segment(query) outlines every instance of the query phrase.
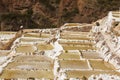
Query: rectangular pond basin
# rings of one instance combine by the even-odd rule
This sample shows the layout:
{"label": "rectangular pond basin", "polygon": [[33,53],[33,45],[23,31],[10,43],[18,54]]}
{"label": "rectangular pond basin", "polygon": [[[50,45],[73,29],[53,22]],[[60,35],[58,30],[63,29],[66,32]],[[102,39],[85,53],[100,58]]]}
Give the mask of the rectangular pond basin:
{"label": "rectangular pond basin", "polygon": [[102,60],[89,60],[91,67],[95,70],[101,70],[105,71],[106,69],[106,71],[111,70],[115,70],[115,69],[112,64],[105,62]]}
{"label": "rectangular pond basin", "polygon": [[77,69],[78,70],[86,70],[84,69],[89,70],[89,66],[86,60],[60,60],[60,68],[62,69],[73,70]]}
{"label": "rectangular pond basin", "polygon": [[54,47],[52,45],[48,44],[37,44],[38,51],[39,50],[52,50]]}
{"label": "rectangular pond basin", "polygon": [[38,55],[40,56],[36,55],[38,56],[33,55],[29,55],[28,57],[28,55],[26,56],[22,55],[24,56],[18,56],[14,58],[14,62],[49,62],[53,63],[53,60],[52,59],[47,57],[43,55]]}
{"label": "rectangular pond basin", "polygon": [[48,62],[13,62],[9,64],[8,65],[6,68],[6,69],[10,69],[23,70],[53,70],[53,64]]}
{"label": "rectangular pond basin", "polygon": [[97,49],[93,46],[85,45],[62,45],[64,50],[95,50]]}
{"label": "rectangular pond basin", "polygon": [[102,58],[99,53],[98,53],[95,51],[81,51],[82,57],[82,58],[87,59],[102,59]]}
{"label": "rectangular pond basin", "polygon": [[45,78],[53,80],[54,78],[53,71],[49,71],[43,70],[34,71],[20,70],[4,70],[1,76],[0,77],[2,79],[14,79],[15,78],[16,79],[21,78],[22,79],[26,79],[27,80],[27,78],[37,78],[38,79]]}
{"label": "rectangular pond basin", "polygon": [[16,52],[19,53],[32,53],[36,50],[35,46],[28,44],[24,44],[20,45],[20,46],[16,48]]}
{"label": "rectangular pond basin", "polygon": [[24,34],[24,37],[30,37],[43,38],[49,38],[50,36],[50,34],[48,34],[42,33],[40,36],[40,33],[28,33]]}
{"label": "rectangular pond basin", "polygon": [[80,53],[68,52],[63,52],[62,54],[58,56],[58,59],[71,60],[79,60],[80,58]]}
{"label": "rectangular pond basin", "polygon": [[104,74],[116,75],[120,76],[120,73],[115,71],[99,71],[87,70],[83,71],[77,70],[73,70],[65,72],[67,73],[68,79],[71,78],[80,78],[80,79],[84,76],[87,78],[91,76],[91,75],[95,75]]}

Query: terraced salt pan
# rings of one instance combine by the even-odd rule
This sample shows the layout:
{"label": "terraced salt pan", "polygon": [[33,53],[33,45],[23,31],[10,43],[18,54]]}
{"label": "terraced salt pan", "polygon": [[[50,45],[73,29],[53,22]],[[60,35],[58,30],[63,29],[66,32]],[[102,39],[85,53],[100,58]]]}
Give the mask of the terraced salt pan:
{"label": "terraced salt pan", "polygon": [[80,69],[85,70],[89,70],[90,69],[88,64],[86,60],[60,60],[60,68],[64,70],[82,70]]}
{"label": "terraced salt pan", "polygon": [[82,51],[81,54],[82,54],[82,58],[87,59],[102,59],[102,58],[99,53],[98,53],[95,51]]}
{"label": "terraced salt pan", "polygon": [[77,34],[65,33],[61,33],[61,37],[62,35],[63,37],[67,35],[70,36],[79,36],[85,38],[83,37],[87,37],[89,36],[83,33],[84,34]]}
{"label": "terraced salt pan", "polygon": [[16,32],[0,32],[0,40],[7,40],[11,39],[15,36]]}
{"label": "terraced salt pan", "polygon": [[37,50],[52,50],[54,47],[50,44],[37,44],[37,46],[35,46],[39,49]]}
{"label": "terraced salt pan", "polygon": [[[61,38],[67,38],[74,39],[75,38],[76,40],[76,38],[80,39],[80,38],[84,40],[85,39],[92,39],[88,37],[89,32],[75,32],[69,31],[65,31],[61,33]],[[72,38],[70,38],[70,37],[71,37]]]}
{"label": "terraced salt pan", "polygon": [[94,40],[91,38],[79,36],[75,36],[67,35],[65,36],[64,36],[59,37],[63,39],[67,39],[78,40]]}
{"label": "terraced salt pan", "polygon": [[87,42],[83,41],[72,40],[68,40],[64,39],[63,41],[63,39],[59,41],[60,44],[73,45],[94,45],[94,43],[89,41],[85,41]]}
{"label": "terraced salt pan", "polygon": [[24,44],[20,45],[20,46],[16,48],[16,52],[19,53],[33,53],[36,49],[36,47],[32,45],[28,44]]}
{"label": "terraced salt pan", "polygon": [[79,36],[77,35],[84,37],[88,37],[89,32],[77,32],[67,31],[63,31],[61,34],[61,36],[68,35],[75,36]]}
{"label": "terraced salt pan", "polygon": [[42,55],[38,56],[37,54],[37,56],[31,55],[32,56],[28,55],[30,56],[18,56],[14,58],[14,61],[17,62],[48,62],[53,63],[53,60],[52,59]]}
{"label": "terraced salt pan", "polygon": [[10,79],[13,78],[20,78],[25,79],[31,77],[41,79],[39,78],[43,78],[54,79],[53,70],[53,60],[45,56],[41,55],[39,56],[18,56],[14,58],[14,62],[11,63],[7,65],[7,66],[0,77],[1,78],[9,79],[10,77]]}
{"label": "terraced salt pan", "polygon": [[4,70],[4,71],[0,77],[2,79],[11,79],[18,78],[16,79],[21,78],[21,79],[34,78],[39,78],[37,79],[45,78],[52,79],[53,80],[54,78],[53,72],[52,71],[40,70],[36,71],[32,71],[18,70]]}
{"label": "terraced salt pan", "polygon": [[80,58],[80,53],[68,52],[67,53],[65,52],[61,54],[58,58],[58,59],[71,60],[79,60]]}
{"label": "terraced salt pan", "polygon": [[79,23],[67,23],[63,25],[63,29],[68,28],[68,29],[74,27],[78,27],[79,28],[83,27],[92,26],[92,24],[82,23],[83,24]]}
{"label": "terraced salt pan", "polygon": [[35,38],[27,37],[23,37],[19,40],[22,42],[34,42],[32,43],[37,42],[46,42],[44,41],[48,39],[45,39]]}
{"label": "terraced salt pan", "polygon": [[96,44],[95,43],[94,40],[77,40],[65,39],[60,39],[59,42],[60,44],[65,45],[78,45],[76,46],[81,45],[91,46]]}
{"label": "terraced salt pan", "polygon": [[67,23],[63,26],[67,27],[78,26],[83,25],[79,23]]}
{"label": "terraced salt pan", "polygon": [[49,38],[50,36],[50,34],[48,34],[42,33],[40,37],[40,33],[27,33],[23,35],[25,36],[23,37],[30,37],[43,38]]}
{"label": "terraced salt pan", "polygon": [[16,34],[16,32],[6,31],[1,31],[0,34]]}
{"label": "terraced salt pan", "polygon": [[113,12],[112,10],[112,16],[115,17],[120,18],[120,12],[119,11],[115,11]]}
{"label": "terraced salt pan", "polygon": [[68,77],[68,79],[71,78],[80,78],[80,79],[84,76],[88,78],[89,77],[92,75],[105,74],[116,75],[120,76],[120,73],[119,73],[115,71],[99,71],[87,70],[83,71],[82,69],[82,71],[78,70],[74,70],[70,71],[67,71],[66,73]]}
{"label": "terraced salt pan", "polygon": [[95,70],[104,70],[102,71],[111,70],[115,70],[115,68],[113,67],[114,66],[109,63],[105,62],[102,60],[89,60],[91,67]]}
{"label": "terraced salt pan", "polygon": [[12,70],[10,69],[15,70],[13,69],[20,70],[52,70],[53,68],[53,64],[52,64],[48,62],[31,62],[33,63],[29,62],[13,62],[9,64],[7,64],[9,65],[5,68],[8,69]]}
{"label": "terraced salt pan", "polygon": [[73,45],[62,45],[65,51],[66,50],[96,50],[96,48],[94,47],[88,46],[82,45],[84,46],[80,45],[79,46]]}
{"label": "terraced salt pan", "polygon": [[96,47],[93,45],[86,45],[82,44],[80,45],[68,44],[60,44],[63,46],[69,46],[73,47],[71,46],[76,47]]}
{"label": "terraced salt pan", "polygon": [[0,56],[6,56],[12,51],[9,50],[0,50]]}

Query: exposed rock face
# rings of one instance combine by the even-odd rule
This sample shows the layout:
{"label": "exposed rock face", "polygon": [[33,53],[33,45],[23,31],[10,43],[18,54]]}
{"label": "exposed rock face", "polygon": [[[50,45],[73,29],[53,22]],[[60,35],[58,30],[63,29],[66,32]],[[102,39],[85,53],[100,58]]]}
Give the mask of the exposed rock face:
{"label": "exposed rock face", "polygon": [[[97,20],[98,19],[103,17],[106,16],[107,12],[111,10],[118,10],[119,8],[119,6],[120,0],[0,0],[0,15],[2,16],[0,21],[1,21],[2,24],[5,24],[0,26],[5,28],[1,30],[10,30],[10,29],[14,30],[18,30],[20,25],[24,25],[25,28],[39,28],[56,27],[62,25],[67,22],[87,22],[89,23]],[[8,26],[7,28],[3,26]]]}

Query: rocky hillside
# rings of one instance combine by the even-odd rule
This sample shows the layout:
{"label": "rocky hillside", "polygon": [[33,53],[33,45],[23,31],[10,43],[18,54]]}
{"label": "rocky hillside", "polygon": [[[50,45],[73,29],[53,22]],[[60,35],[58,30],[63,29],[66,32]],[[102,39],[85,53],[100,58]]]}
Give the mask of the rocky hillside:
{"label": "rocky hillside", "polygon": [[22,25],[25,27],[23,28],[47,28],[58,27],[61,25],[62,25],[67,22],[80,22],[85,23],[85,22],[89,23],[97,20],[98,19],[103,17],[107,15],[108,11],[113,10],[118,10],[120,6],[119,7],[120,1],[120,0],[0,0],[0,29],[3,30],[19,30],[19,26]]}

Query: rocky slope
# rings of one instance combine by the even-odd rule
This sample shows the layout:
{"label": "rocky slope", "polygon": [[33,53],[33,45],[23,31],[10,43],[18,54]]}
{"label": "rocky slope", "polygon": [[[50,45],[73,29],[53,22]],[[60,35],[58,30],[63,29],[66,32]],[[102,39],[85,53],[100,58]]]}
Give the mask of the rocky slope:
{"label": "rocky slope", "polygon": [[19,26],[22,25],[24,25],[24,28],[45,28],[58,27],[61,25],[62,25],[67,22],[80,22],[84,23],[85,22],[89,23],[95,21],[100,18],[104,17],[109,12],[107,11],[114,10],[118,10],[119,8],[119,6],[120,0],[0,0],[0,16],[1,30],[19,30]]}

